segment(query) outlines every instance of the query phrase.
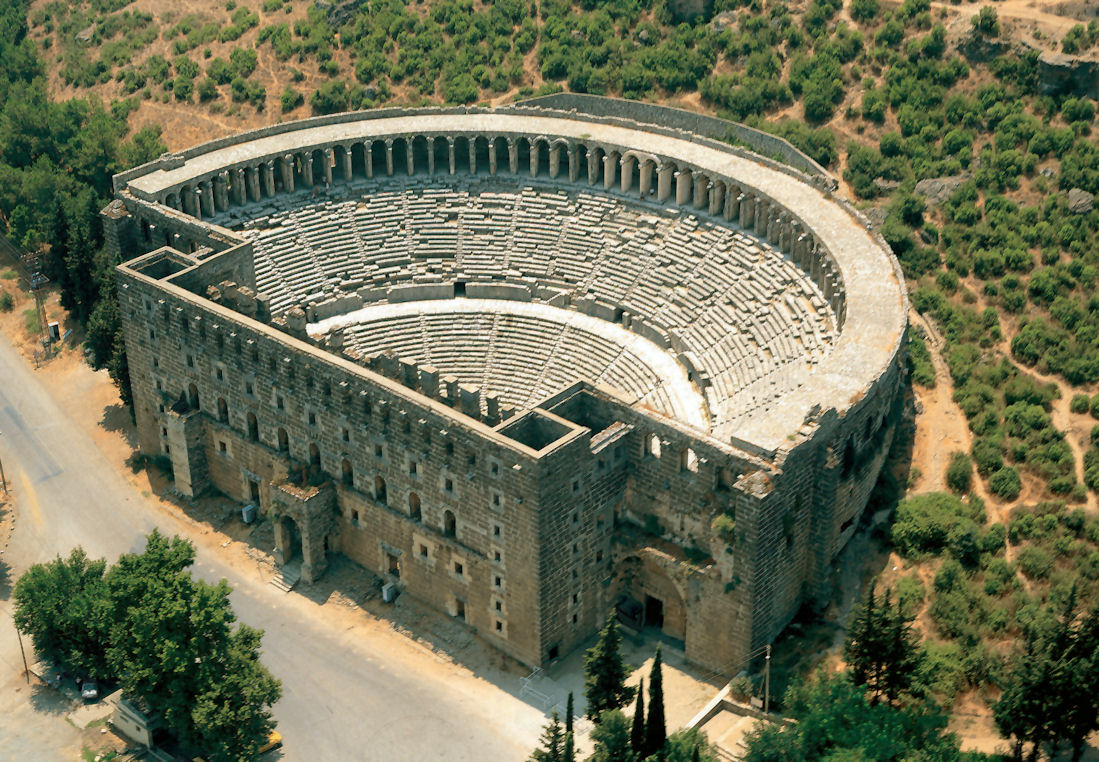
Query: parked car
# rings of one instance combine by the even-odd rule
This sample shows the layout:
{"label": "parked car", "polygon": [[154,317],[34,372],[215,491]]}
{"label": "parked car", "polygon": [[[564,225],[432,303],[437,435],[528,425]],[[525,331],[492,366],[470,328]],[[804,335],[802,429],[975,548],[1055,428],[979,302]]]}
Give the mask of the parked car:
{"label": "parked car", "polygon": [[99,695],[98,684],[94,681],[84,681],[81,690],[81,696],[83,699],[88,701],[97,699]]}

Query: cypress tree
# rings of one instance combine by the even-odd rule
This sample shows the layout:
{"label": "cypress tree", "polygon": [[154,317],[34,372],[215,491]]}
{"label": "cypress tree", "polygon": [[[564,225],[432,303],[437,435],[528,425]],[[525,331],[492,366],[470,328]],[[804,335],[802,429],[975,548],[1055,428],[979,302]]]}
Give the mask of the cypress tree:
{"label": "cypress tree", "polygon": [[644,681],[642,679],[638,687],[634,713],[631,730],[631,748],[640,755],[644,754],[645,748],[645,720],[644,697]]}
{"label": "cypress tree", "polygon": [[658,644],[650,673],[648,717],[645,726],[645,752],[642,757],[654,754],[661,755],[667,740],[662,687],[662,651]]}
{"label": "cypress tree", "polygon": [[532,752],[528,762],[563,762],[563,748],[562,727],[556,711],[551,714],[551,720],[544,728],[540,740],[541,745]]}
{"label": "cypress tree", "polygon": [[585,693],[588,717],[597,723],[601,721],[602,712],[625,706],[634,697],[633,689],[625,685],[626,671],[619,650],[621,638],[617,627],[616,612],[612,609],[609,613],[598,643],[585,655]]}
{"label": "cypress tree", "polygon": [[565,736],[565,741],[563,753],[563,762],[575,762],[574,733],[573,729],[574,717],[574,694],[569,690],[566,705]]}

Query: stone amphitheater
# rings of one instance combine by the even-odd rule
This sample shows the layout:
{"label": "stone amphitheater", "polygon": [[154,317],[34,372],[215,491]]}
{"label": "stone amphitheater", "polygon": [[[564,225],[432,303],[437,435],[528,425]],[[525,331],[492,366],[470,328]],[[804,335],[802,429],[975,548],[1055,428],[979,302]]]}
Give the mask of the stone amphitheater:
{"label": "stone amphitheater", "polygon": [[589,640],[613,606],[627,627],[658,630],[691,661],[721,673],[736,673],[806,605],[828,600],[830,563],[854,531],[892,439],[902,400],[907,303],[901,275],[886,246],[830,188],[830,179],[715,140],[680,111],[625,102],[578,99],[580,109],[535,102],[503,108],[399,110],[346,114],[282,124],[201,145],[116,176],[116,200],[102,212],[109,242],[121,255],[118,284],[141,448],[171,458],[176,487],[187,496],[213,489],[255,506],[274,524],[276,556],[288,575],[317,579],[332,553],[342,553],[407,593],[465,622],[491,644],[530,666],[549,663]]}

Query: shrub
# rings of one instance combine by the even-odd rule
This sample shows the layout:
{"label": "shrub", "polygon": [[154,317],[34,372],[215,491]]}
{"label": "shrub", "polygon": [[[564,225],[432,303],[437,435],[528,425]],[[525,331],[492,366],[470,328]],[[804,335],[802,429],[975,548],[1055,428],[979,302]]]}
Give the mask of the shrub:
{"label": "shrub", "polygon": [[1090,409],[1090,402],[1089,397],[1085,394],[1076,394],[1071,398],[1070,409],[1072,413],[1081,414],[1088,413]]}
{"label": "shrub", "polygon": [[712,520],[711,527],[712,530],[727,543],[731,545],[735,540],[736,521],[726,513],[720,513]]}
{"label": "shrub", "polygon": [[1021,550],[1018,556],[1018,563],[1023,574],[1034,580],[1046,579],[1052,570],[1054,563],[1053,557],[1043,548],[1037,545],[1028,545]]}
{"label": "shrub", "polygon": [[954,452],[945,473],[946,484],[954,493],[963,494],[968,493],[971,487],[972,473],[972,461],[969,456],[961,452]]}
{"label": "shrub", "polygon": [[280,97],[281,109],[284,112],[292,111],[304,103],[304,98],[303,94],[287,86]]}
{"label": "shrub", "polygon": [[9,312],[13,310],[14,303],[13,296],[7,292],[0,292],[0,312]]}
{"label": "shrub", "polygon": [[918,576],[913,575],[901,577],[898,581],[896,588],[896,598],[902,614],[905,618],[910,620],[915,618],[924,602],[926,593],[924,586]]}
{"label": "shrub", "polygon": [[902,555],[910,556],[925,553],[940,553],[952,537],[958,542],[965,543],[960,538],[971,530],[976,533],[973,506],[968,506],[955,496],[947,493],[933,493],[914,497],[903,501],[898,506],[892,531],[894,544]]}
{"label": "shrub", "polygon": [[989,479],[989,487],[992,492],[1006,500],[1015,500],[1021,491],[1021,480],[1018,471],[1013,467],[1008,466],[1000,469],[992,474]]}

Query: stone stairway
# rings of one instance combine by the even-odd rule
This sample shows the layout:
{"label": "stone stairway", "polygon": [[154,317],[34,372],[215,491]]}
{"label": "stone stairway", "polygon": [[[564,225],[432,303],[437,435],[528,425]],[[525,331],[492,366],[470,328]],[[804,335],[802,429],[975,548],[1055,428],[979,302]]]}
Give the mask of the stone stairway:
{"label": "stone stairway", "polygon": [[301,578],[301,573],[300,564],[296,563],[291,563],[280,567],[277,574],[272,577],[269,584],[284,592],[289,592]]}

